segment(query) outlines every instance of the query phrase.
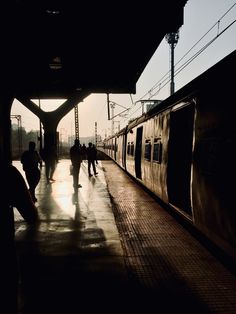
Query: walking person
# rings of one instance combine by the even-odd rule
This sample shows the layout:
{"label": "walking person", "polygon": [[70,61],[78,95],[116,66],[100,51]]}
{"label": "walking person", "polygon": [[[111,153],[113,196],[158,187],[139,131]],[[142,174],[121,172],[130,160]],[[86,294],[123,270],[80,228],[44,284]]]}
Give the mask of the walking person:
{"label": "walking person", "polygon": [[96,170],[95,161],[97,164],[97,151],[95,145],[94,145],[90,142],[89,141],[89,145],[87,149],[88,168],[88,174],[90,178],[92,175],[91,171],[91,167],[92,165],[94,175],[96,175],[98,174]]}
{"label": "walking person", "polygon": [[79,174],[82,161],[82,151],[79,139],[75,139],[74,144],[70,149],[70,158],[72,163],[73,171],[72,169],[73,181],[73,185],[74,189],[77,189],[83,186],[80,184],[79,183]]}
{"label": "walking person", "polygon": [[56,152],[56,147],[57,146],[53,145],[43,150],[43,159],[45,163],[45,172],[47,183],[50,183],[55,181],[55,179],[53,177],[56,167],[58,161],[57,150]]}
{"label": "walking person", "polygon": [[41,173],[39,167],[42,161],[42,160],[39,154],[35,149],[36,145],[35,142],[31,141],[29,143],[29,149],[23,152],[22,156],[21,157],[21,162],[23,166],[23,171],[24,169],[26,177],[29,187],[29,191],[31,195],[33,202],[34,202],[38,201],[35,195],[35,190],[40,180],[40,177]]}
{"label": "walking person", "polygon": [[86,160],[87,158],[87,149],[85,144],[83,143],[82,147],[81,145],[82,157],[82,161]]}
{"label": "walking person", "polygon": [[92,145],[94,146],[92,146],[95,152],[94,153],[94,159],[96,164],[98,164],[97,157],[97,150],[95,144]]}

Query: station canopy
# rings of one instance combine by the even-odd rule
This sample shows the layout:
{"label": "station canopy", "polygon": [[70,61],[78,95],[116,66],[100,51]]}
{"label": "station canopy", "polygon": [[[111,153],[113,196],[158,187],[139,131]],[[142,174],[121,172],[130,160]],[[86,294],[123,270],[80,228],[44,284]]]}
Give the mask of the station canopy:
{"label": "station canopy", "polygon": [[[167,33],[176,32],[183,23],[183,11],[187,0],[174,0],[139,1],[132,3],[120,1],[75,1],[67,0],[63,1],[55,0],[8,0],[6,5],[1,5],[1,49],[1,59],[2,87],[18,95],[31,98],[69,98],[71,94],[82,91],[90,93],[135,93],[137,81],[162,40]],[[158,68],[153,70],[158,72]]]}

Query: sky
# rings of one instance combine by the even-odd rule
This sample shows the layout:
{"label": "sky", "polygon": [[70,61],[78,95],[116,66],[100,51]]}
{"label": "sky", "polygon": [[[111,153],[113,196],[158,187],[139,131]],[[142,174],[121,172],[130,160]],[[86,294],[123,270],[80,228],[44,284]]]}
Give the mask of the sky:
{"label": "sky", "polygon": [[[179,30],[179,39],[174,51],[175,67],[175,92],[236,49],[236,6],[236,0],[188,0],[184,9],[184,23]],[[136,94],[109,94],[109,100],[115,103],[114,114],[114,131],[121,129],[127,124],[129,120],[142,115],[140,99],[161,100],[166,99],[170,94],[169,72],[170,68],[170,48],[165,38],[164,38],[147,65],[136,84]],[[107,107],[107,94],[92,94],[78,104],[79,112],[79,133],[80,137],[95,136],[95,123],[97,123],[97,133],[103,137],[111,135],[112,126],[112,122],[108,120]],[[21,122],[26,131],[35,130],[39,130],[39,122],[37,117],[33,114],[18,101],[14,100],[11,113],[13,115],[21,115]],[[68,137],[75,135],[74,124],[74,112],[73,110],[63,118],[58,126],[58,130],[61,134],[62,141],[67,141]],[[46,111],[51,111],[57,108],[65,100],[41,100],[41,108]],[[131,108],[124,113],[119,115],[125,108]],[[216,36],[216,40],[209,44]],[[17,123],[14,118],[12,123]],[[34,101],[37,105],[38,100]],[[206,49],[203,48],[207,45]]]}

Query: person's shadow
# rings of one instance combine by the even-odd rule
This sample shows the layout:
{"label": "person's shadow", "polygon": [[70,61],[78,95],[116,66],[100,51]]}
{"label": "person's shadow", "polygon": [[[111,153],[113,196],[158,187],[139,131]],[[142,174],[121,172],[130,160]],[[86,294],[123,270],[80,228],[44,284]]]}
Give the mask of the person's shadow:
{"label": "person's shadow", "polygon": [[122,295],[125,288],[124,281],[123,257],[113,255],[112,243],[108,244],[103,229],[98,226],[93,211],[89,210],[82,198],[82,193],[79,192],[72,195],[72,201],[75,207],[74,217],[68,220],[54,221],[42,221],[39,225],[28,228],[22,229],[17,238],[17,250],[19,258],[20,282],[19,305],[21,314],[62,313],[78,313],[83,309],[89,313],[93,311],[106,313],[110,307],[104,300],[108,298],[113,301],[117,300],[117,294]]}

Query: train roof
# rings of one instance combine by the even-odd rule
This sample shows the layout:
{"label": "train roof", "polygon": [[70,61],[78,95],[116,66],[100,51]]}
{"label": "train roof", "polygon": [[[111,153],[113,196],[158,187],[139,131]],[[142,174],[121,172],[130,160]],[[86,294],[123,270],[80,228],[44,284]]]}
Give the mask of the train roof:
{"label": "train roof", "polygon": [[175,104],[181,101],[187,101],[192,95],[198,93],[200,90],[201,92],[205,91],[205,97],[210,96],[208,97],[213,98],[215,94],[217,97],[217,87],[221,88],[222,84],[227,84],[231,85],[234,84],[232,77],[234,76],[234,72],[236,68],[236,50],[235,50],[210,68],[184,86],[168,98],[164,100],[151,110],[146,113],[146,119],[147,119]]}
{"label": "train roof", "polygon": [[[233,89],[235,84],[233,78],[236,67],[236,50],[235,50],[220,61],[187,84],[172,95],[166,99],[161,102],[151,110],[139,117],[128,123],[129,124],[114,136],[120,135],[152,117],[161,112],[173,106],[181,101],[187,101],[194,95],[200,91],[204,94],[204,97],[208,97],[212,99],[217,96],[217,89],[222,87],[223,84],[226,84],[229,88]],[[224,96],[227,97],[227,95]]]}

